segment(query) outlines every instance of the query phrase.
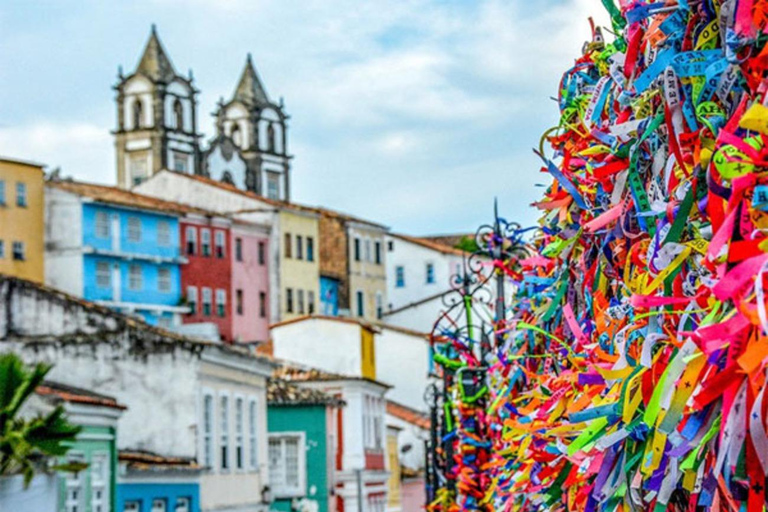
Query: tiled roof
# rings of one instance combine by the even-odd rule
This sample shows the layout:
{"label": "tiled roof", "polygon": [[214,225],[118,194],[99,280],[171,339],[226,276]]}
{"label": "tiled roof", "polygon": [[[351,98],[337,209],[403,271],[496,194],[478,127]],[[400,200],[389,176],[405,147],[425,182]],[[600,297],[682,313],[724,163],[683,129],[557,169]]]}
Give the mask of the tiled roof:
{"label": "tiled roof", "polygon": [[379,332],[386,329],[418,337],[428,338],[430,334],[424,332],[384,323],[373,323],[350,317],[319,315],[314,314],[312,315],[304,315],[278,322],[270,325],[270,329],[281,327],[310,320],[322,320],[331,321],[356,325]]}
{"label": "tiled roof", "polygon": [[441,253],[460,256],[469,255],[467,252],[424,238],[415,237],[396,233],[391,233],[392,236]]}
{"label": "tiled roof", "polygon": [[75,181],[48,181],[46,185],[55,188],[102,202],[128,207],[144,209],[173,214],[195,214],[207,216],[225,216],[221,214],[179,203],[164,200],[140,194],[116,187]]}
{"label": "tiled roof", "polygon": [[98,394],[92,391],[52,381],[45,381],[34,390],[39,395],[45,397],[49,397],[56,401],[106,407],[121,410],[126,410],[125,406],[118,403],[114,397]]}
{"label": "tiled roof", "polygon": [[[75,304],[87,311],[117,320],[117,329],[126,330],[133,330],[133,333],[147,333],[157,344],[176,344],[198,351],[206,347],[216,347],[223,351],[243,357],[247,357],[269,365],[275,365],[274,359],[270,356],[262,354],[257,354],[247,348],[194,338],[190,337],[149,324],[139,317],[125,315],[106,307],[66,293],[39,283],[0,273],[0,285],[6,282],[12,283],[14,288],[32,290],[36,293],[48,295],[53,301]],[[99,342],[108,343],[107,334],[118,334],[118,330],[113,332],[100,332],[98,336],[93,337]],[[27,340],[31,342],[36,340]]]}
{"label": "tiled roof", "polygon": [[294,382],[323,382],[346,381],[360,381],[367,382],[391,389],[393,386],[371,378],[346,375],[327,371],[283,361],[273,372],[273,378]]}
{"label": "tiled roof", "polygon": [[428,415],[404,405],[390,400],[388,400],[386,406],[386,412],[391,415],[425,430],[430,428],[430,420]]}
{"label": "tiled roof", "polygon": [[41,163],[30,161],[19,159],[8,157],[0,156],[0,163],[4,162],[14,164],[24,165],[32,167],[38,167],[41,171],[43,167],[46,167],[46,165]]}
{"label": "tiled roof", "polygon": [[329,405],[337,407],[345,406],[345,402],[339,398],[330,395],[314,389],[297,386],[283,379],[272,378],[268,380],[267,395],[268,405]]}
{"label": "tiled roof", "polygon": [[128,449],[119,451],[118,456],[119,462],[126,464],[129,469],[144,471],[150,470],[157,471],[165,471],[169,470],[180,471],[197,471],[201,469],[194,458],[163,456],[149,451]]}

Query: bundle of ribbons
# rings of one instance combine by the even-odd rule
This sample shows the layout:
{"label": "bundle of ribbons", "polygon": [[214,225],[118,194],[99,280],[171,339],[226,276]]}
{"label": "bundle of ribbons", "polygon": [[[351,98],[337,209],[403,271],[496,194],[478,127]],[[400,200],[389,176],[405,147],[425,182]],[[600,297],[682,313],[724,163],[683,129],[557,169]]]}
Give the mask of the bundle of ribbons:
{"label": "bundle of ribbons", "polygon": [[602,0],[613,20],[609,38],[597,27],[574,66],[563,75],[559,90],[560,124],[543,136],[539,153],[553,181],[536,207],[543,211],[531,256],[516,262],[520,271],[506,321],[495,329],[504,336],[488,360],[489,395],[484,413],[473,415],[472,422],[481,420],[493,446],[490,460],[483,464],[485,495],[472,505],[508,511],[765,510],[767,501],[768,445],[765,389],[768,354],[768,114],[768,35],[768,0],[685,0],[658,2]]}

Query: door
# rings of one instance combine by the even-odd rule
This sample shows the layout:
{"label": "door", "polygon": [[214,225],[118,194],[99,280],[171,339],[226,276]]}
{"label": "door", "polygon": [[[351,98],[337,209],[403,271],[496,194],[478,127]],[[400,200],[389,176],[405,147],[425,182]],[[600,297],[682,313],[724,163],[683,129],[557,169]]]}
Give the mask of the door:
{"label": "door", "polygon": [[120,228],[119,215],[113,214],[111,217],[111,227],[110,227],[112,243],[112,250],[116,252],[120,252]]}
{"label": "door", "polygon": [[121,302],[121,281],[120,266],[118,263],[114,263],[112,267],[112,280],[111,278],[112,286],[112,300],[115,302]]}

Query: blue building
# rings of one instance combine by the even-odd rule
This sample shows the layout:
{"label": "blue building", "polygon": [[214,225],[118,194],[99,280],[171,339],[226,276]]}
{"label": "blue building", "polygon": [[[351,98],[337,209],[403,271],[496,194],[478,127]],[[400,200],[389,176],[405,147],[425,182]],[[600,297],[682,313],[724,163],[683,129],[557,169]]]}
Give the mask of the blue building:
{"label": "blue building", "polygon": [[328,316],[338,316],[339,304],[339,281],[340,280],[324,276],[320,276],[320,297],[321,309],[320,314]]}
{"label": "blue building", "polygon": [[75,182],[51,182],[46,186],[46,283],[56,288],[128,314],[139,316],[152,325],[171,327],[180,323],[179,315],[188,311],[182,300],[180,265],[186,262],[181,253],[179,230],[179,217],[183,215],[197,215],[203,213],[182,205],[168,202],[111,187]]}
{"label": "blue building", "polygon": [[200,512],[200,503],[199,476],[202,469],[194,460],[172,457],[166,457],[143,451],[121,451],[118,457],[120,470],[117,487],[116,512]]}

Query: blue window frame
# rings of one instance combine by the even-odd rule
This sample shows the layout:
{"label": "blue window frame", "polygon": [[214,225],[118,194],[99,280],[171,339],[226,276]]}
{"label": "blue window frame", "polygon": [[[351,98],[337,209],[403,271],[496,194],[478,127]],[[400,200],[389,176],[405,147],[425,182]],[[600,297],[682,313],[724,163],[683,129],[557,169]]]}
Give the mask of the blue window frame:
{"label": "blue window frame", "polygon": [[405,286],[405,282],[404,267],[402,266],[398,266],[395,268],[396,280],[396,287],[401,288]]}
{"label": "blue window frame", "polygon": [[435,282],[434,269],[434,264],[432,263],[427,263],[426,266],[426,283],[428,284],[432,284]]}

